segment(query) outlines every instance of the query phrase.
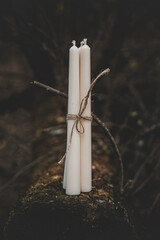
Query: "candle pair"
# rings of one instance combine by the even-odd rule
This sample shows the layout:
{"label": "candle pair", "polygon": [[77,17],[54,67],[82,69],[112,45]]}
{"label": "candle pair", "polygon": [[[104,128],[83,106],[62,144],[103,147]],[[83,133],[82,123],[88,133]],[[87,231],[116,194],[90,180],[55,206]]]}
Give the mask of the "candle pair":
{"label": "candle pair", "polygon": [[[81,119],[82,126],[78,123],[80,128],[84,130],[81,134],[77,130],[73,125],[75,124],[75,120],[71,118],[67,118],[67,147],[65,164],[64,171],[63,188],[66,189],[66,194],[71,195],[78,195],[82,192],[87,192],[91,191],[92,187],[92,180],[91,157],[91,121]],[[78,49],[76,46],[76,42],[72,41],[73,45],[69,51],[69,76],[68,99],[68,116],[77,116],[79,112],[80,106],[82,99],[86,96],[90,86],[91,80],[91,76],[90,49],[87,43],[87,39],[84,39],[81,43],[81,45]],[[86,117],[91,118],[91,97],[89,97],[87,105],[82,115],[82,116]]]}

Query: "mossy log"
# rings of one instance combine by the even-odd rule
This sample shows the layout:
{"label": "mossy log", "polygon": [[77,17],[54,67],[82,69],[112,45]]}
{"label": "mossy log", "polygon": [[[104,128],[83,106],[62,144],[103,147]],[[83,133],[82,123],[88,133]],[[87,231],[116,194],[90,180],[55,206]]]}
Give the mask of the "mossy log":
{"label": "mossy log", "polygon": [[89,193],[82,193],[78,196],[70,196],[66,195],[62,187],[63,166],[60,166],[55,163],[51,164],[49,168],[44,171],[39,170],[36,174],[35,183],[30,188],[24,196],[20,198],[11,214],[7,224],[5,234],[7,240],[25,240],[32,239],[36,240],[43,239],[47,240],[54,239],[58,240],[87,239],[109,239],[107,240],[119,239],[120,235],[124,239],[134,239],[133,232],[128,220],[127,212],[120,202],[115,202],[114,197],[112,184],[109,183],[110,181],[106,168],[95,161],[93,164],[93,190]]}

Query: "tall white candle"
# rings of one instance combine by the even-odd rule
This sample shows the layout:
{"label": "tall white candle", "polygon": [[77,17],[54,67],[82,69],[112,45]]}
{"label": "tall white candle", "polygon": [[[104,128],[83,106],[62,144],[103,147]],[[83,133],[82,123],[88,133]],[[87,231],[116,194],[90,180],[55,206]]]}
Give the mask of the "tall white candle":
{"label": "tall white candle", "polygon": [[[81,192],[87,192],[91,191],[92,187],[92,163],[91,157],[92,159],[91,152],[91,121],[82,120],[82,122],[84,129],[85,130],[83,134],[81,134],[81,151],[80,149],[81,157]],[[91,82],[91,71],[90,52],[90,48],[87,44],[87,40],[85,39],[83,40],[84,44],[79,48],[80,60],[80,101],[86,96],[90,86]],[[91,96],[88,100],[88,103],[85,110],[82,116],[86,116],[91,117]]]}
{"label": "tall white candle", "polygon": [[[68,120],[67,123],[67,149],[68,149],[66,157],[65,164],[64,177],[63,186],[66,190],[66,194],[71,195],[76,195],[80,194],[80,135],[76,129],[74,127],[72,137],[70,145],[70,138],[72,129],[74,122],[74,120]],[[75,45],[75,41],[73,41],[73,46],[70,48],[69,53],[69,77],[68,98],[68,114],[76,114],[77,116],[79,109],[79,99],[80,101],[79,92],[79,50]],[[68,148],[69,145],[69,150]]]}

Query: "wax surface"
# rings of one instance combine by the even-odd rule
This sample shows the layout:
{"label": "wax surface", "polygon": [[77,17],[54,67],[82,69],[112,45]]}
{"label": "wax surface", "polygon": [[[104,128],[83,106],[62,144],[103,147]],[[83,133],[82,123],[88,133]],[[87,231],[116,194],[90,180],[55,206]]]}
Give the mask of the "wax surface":
{"label": "wax surface", "polygon": [[[67,123],[67,149],[69,145],[69,151],[68,149],[65,162],[64,177],[63,186],[66,190],[66,194],[71,195],[76,195],[80,194],[80,135],[76,129],[74,127],[72,137],[71,141],[71,145],[70,143],[71,133],[74,122],[74,120],[68,120]],[[77,116],[79,109],[79,99],[80,101],[79,92],[79,50],[76,46],[72,46],[70,49],[69,54],[69,77],[68,98],[68,114],[76,114]]]}
{"label": "wax surface", "polygon": [[[81,192],[87,192],[91,191],[92,187],[91,181],[92,179],[92,174],[91,157],[92,159],[91,152],[91,121],[82,120],[82,122],[84,129],[85,130],[83,134],[81,134],[81,147],[80,151],[81,157],[80,161],[81,163]],[[85,44],[79,48],[80,60],[80,101],[86,96],[90,86],[91,80],[91,71],[90,54],[90,50],[89,45]],[[91,96],[88,100],[88,103],[85,110],[83,114],[83,116],[91,117]]]}

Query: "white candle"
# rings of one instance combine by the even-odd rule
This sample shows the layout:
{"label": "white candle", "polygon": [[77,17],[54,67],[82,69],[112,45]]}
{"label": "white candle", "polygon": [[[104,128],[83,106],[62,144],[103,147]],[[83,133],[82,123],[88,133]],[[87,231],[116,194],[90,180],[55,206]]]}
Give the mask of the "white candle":
{"label": "white candle", "polygon": [[[92,159],[91,152],[91,121],[83,120],[82,119],[82,123],[84,128],[84,132],[85,133],[81,134],[81,140],[80,138],[81,143],[81,147],[80,151],[81,157],[80,162],[81,160],[81,192],[87,192],[91,191],[92,187],[92,162],[91,157]],[[84,44],[79,48],[80,60],[80,101],[86,96],[90,86],[91,82],[91,72],[90,53],[90,49],[88,45],[87,44],[87,40],[85,39],[83,40]],[[85,110],[83,114],[83,116],[91,117],[91,96],[88,100],[88,103]]]}
{"label": "white candle", "polygon": [[[72,128],[75,121],[76,120],[68,120],[67,123],[67,153],[65,163],[64,177],[63,186],[66,190],[66,194],[71,195],[76,195],[80,194],[80,135],[76,129],[76,128],[73,129],[73,133],[70,145],[70,140]],[[70,48],[69,53],[69,77],[68,98],[68,114],[75,114],[77,115],[79,111],[79,99],[80,101],[79,94],[79,50],[75,45],[75,41],[73,41],[73,46]],[[68,148],[69,145],[69,150]]]}

